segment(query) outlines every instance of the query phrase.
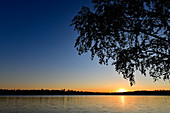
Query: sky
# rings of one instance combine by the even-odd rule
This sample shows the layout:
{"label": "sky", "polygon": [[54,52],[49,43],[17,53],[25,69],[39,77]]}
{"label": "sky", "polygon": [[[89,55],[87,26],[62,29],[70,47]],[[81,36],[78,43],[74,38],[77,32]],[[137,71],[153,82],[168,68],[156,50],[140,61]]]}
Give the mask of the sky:
{"label": "sky", "polygon": [[87,91],[94,91],[111,92],[117,91],[120,89],[124,89],[128,91],[137,90],[151,90],[170,89],[170,85],[169,81],[160,80],[156,82],[153,82],[153,79],[147,75],[146,77],[138,72],[135,73],[136,84],[134,86],[130,86],[129,81],[124,79],[123,79],[122,75],[117,73],[111,63],[107,66],[99,64],[97,56],[92,62],[90,58],[90,53],[87,53],[80,56],[74,47],[75,42],[78,35],[74,28],[69,26],[73,18],[81,8],[83,6],[87,6],[92,8],[91,0],[1,0],[0,3],[0,70],[0,88],[3,89],[61,89],[67,89]]}

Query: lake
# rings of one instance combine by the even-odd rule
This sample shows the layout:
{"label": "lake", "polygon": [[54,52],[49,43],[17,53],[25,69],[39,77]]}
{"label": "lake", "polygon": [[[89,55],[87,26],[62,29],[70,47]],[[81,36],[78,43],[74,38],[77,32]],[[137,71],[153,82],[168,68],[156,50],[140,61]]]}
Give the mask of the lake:
{"label": "lake", "polygon": [[76,96],[64,96],[60,95],[62,96],[0,96],[0,113],[139,113],[137,112],[146,113],[170,113],[170,96]]}

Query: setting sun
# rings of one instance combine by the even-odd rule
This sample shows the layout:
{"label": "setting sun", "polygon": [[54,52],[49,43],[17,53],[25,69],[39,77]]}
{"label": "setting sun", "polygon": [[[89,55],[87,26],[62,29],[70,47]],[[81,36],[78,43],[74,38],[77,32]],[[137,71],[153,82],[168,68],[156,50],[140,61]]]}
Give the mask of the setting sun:
{"label": "setting sun", "polygon": [[126,90],[124,89],[119,89],[118,92],[126,92]]}

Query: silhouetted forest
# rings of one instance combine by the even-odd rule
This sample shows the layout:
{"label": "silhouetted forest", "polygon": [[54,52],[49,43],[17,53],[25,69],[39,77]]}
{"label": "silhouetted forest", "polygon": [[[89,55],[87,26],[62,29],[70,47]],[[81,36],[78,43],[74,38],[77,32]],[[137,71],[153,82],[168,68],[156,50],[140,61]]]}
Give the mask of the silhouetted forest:
{"label": "silhouetted forest", "polygon": [[18,90],[13,89],[13,90],[4,89],[0,89],[0,95],[170,95],[170,90],[162,90],[148,91],[143,90],[141,91],[122,92],[113,92],[109,93],[108,91],[108,93],[104,92],[90,92],[80,91],[68,90],[66,91],[65,89],[57,90],[47,90],[49,89],[43,90],[45,89],[37,90],[24,90],[16,89]]}

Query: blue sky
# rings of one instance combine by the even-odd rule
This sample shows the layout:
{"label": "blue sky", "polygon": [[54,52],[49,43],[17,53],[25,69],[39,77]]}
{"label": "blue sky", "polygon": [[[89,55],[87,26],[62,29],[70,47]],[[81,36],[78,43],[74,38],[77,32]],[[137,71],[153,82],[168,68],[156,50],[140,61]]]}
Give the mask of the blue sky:
{"label": "blue sky", "polygon": [[[79,56],[74,46],[75,40],[78,35],[70,25],[72,19],[77,13],[81,8],[82,5],[92,7],[91,0],[14,0],[4,0],[0,2],[0,51],[0,88],[23,88],[28,89],[39,88],[62,89],[60,88],[80,90],[97,91],[114,91],[120,88],[124,88],[128,90],[141,89],[153,89],[158,87],[160,89],[166,89],[170,88],[169,82],[162,82],[153,83],[152,79],[144,77],[139,74],[136,86],[130,87],[129,82],[116,73],[113,66],[103,66],[98,64],[97,58],[93,61],[90,60],[90,55],[89,53]],[[143,84],[144,80],[147,85]]]}

